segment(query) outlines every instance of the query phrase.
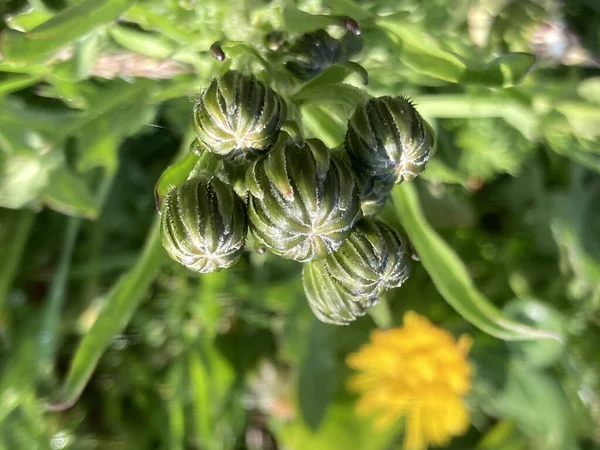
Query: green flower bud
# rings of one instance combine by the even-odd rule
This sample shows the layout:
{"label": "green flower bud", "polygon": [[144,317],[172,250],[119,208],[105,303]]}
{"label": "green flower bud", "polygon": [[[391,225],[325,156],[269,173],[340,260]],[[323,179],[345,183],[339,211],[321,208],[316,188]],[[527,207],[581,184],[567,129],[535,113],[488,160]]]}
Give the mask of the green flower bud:
{"label": "green flower bud", "polygon": [[287,119],[287,107],[285,101],[275,91],[258,80],[252,75],[245,75],[236,71],[230,71],[221,77],[213,80],[208,88],[200,95],[194,108],[193,125],[200,144],[210,151],[222,156],[235,159],[250,153],[258,153],[264,151],[276,142],[279,130]]}
{"label": "green flower bud", "polygon": [[282,145],[253,163],[247,174],[247,186],[251,194],[249,210],[250,229],[257,240],[274,253],[285,258],[302,262],[322,257],[336,250],[349,235],[354,224],[361,216],[357,187],[350,168],[340,160],[332,156],[323,143],[316,139],[308,139],[304,147],[299,147],[291,142]]}
{"label": "green flower bud", "polygon": [[405,180],[411,180],[424,170],[434,143],[433,131],[429,125],[419,114],[409,100],[402,97],[393,97],[385,96],[370,99],[357,109],[350,119],[346,136],[345,143],[352,165],[356,173],[383,179],[393,177],[396,183],[400,183]]}
{"label": "green flower bud", "polygon": [[314,32],[303,34],[291,47],[285,56],[287,60],[286,64],[286,68],[301,80],[308,80],[316,76],[329,67],[333,65],[347,60],[362,49],[362,41],[355,33],[346,33],[340,41],[329,35],[326,31],[321,29]]}
{"label": "green flower bud", "polygon": [[170,257],[191,270],[202,273],[214,272],[231,266],[237,262],[243,250],[247,233],[247,217],[244,203],[234,192],[232,188],[216,178],[208,180],[198,178],[187,181],[182,185],[171,190],[167,195],[161,221],[162,242]]}
{"label": "green flower bud", "polygon": [[320,320],[335,324],[347,324],[356,318],[365,314],[367,308],[377,303],[381,294],[385,291],[402,285],[409,275],[411,268],[410,258],[407,253],[407,246],[399,233],[380,221],[364,219],[357,223],[350,236],[337,251],[322,259],[315,260],[305,265],[303,278],[305,291],[310,307]]}

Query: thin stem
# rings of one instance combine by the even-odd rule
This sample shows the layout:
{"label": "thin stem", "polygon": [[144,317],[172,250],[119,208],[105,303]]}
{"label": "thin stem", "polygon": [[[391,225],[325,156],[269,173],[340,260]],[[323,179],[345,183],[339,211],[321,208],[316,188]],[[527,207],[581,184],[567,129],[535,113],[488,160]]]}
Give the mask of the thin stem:
{"label": "thin stem", "polygon": [[76,240],[78,234],[83,220],[79,217],[70,217],[67,222],[67,226],[63,242],[61,255],[55,275],[51,283],[47,301],[48,306],[45,314],[40,337],[40,366],[43,372],[50,372],[56,351],[60,324],[60,317],[65,299],[69,272]]}
{"label": "thin stem", "polygon": [[34,222],[35,214],[29,210],[22,210],[18,211],[4,210],[2,213],[2,225],[8,229],[1,230],[3,239],[2,240],[2,264],[0,264],[0,336],[4,335],[10,327],[9,323],[10,319],[6,310],[6,302],[18,268],[20,264],[26,244]]}

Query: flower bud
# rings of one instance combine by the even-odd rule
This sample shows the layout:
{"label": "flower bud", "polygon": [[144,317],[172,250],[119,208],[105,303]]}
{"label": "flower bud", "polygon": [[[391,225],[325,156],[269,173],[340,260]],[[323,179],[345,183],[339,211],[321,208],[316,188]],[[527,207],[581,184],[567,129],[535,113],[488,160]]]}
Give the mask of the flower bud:
{"label": "flower bud", "polygon": [[407,253],[407,246],[399,233],[392,228],[377,220],[364,219],[357,223],[350,236],[337,251],[322,259],[314,260],[304,266],[304,288],[310,307],[318,318],[322,321],[340,325],[348,323],[365,314],[367,308],[377,303],[381,294],[385,291],[402,285],[409,275],[411,268],[410,258]]}
{"label": "flower bud", "polygon": [[214,272],[231,266],[237,262],[243,250],[247,233],[247,217],[244,203],[234,192],[232,188],[215,177],[208,180],[198,178],[187,181],[182,185],[173,189],[167,194],[161,222],[162,242],[170,257],[191,270],[202,273]]}
{"label": "flower bud", "polygon": [[212,81],[209,87],[200,95],[194,108],[193,125],[200,144],[208,150],[221,156],[236,159],[248,153],[258,153],[267,149],[277,141],[278,133],[287,118],[287,107],[285,101],[272,89],[251,75],[245,75],[236,71],[228,71],[225,75]]}
{"label": "flower bud", "polygon": [[309,139],[302,148],[291,142],[285,143],[253,163],[247,173],[247,186],[251,194],[249,205],[250,229],[257,240],[274,253],[285,258],[302,262],[322,257],[336,250],[349,235],[354,224],[361,216],[357,187],[350,168],[340,160],[332,156],[323,143],[316,139]]}
{"label": "flower bud", "polygon": [[315,77],[323,71],[333,65],[347,60],[357,53],[362,49],[362,40],[354,33],[346,33],[341,40],[338,40],[328,34],[325,30],[321,29],[314,32],[303,34],[291,47],[286,55],[286,68],[301,80],[305,81]]}
{"label": "flower bud", "polygon": [[346,147],[355,172],[382,179],[393,177],[396,183],[400,183],[405,180],[411,180],[424,170],[434,143],[433,131],[429,125],[419,114],[411,103],[406,98],[385,96],[370,99],[357,109],[350,119],[345,141]]}

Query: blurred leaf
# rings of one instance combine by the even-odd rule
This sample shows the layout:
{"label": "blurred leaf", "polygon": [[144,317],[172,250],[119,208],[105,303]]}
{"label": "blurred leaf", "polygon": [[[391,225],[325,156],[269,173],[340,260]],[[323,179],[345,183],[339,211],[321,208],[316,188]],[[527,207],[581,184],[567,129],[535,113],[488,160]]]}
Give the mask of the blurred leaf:
{"label": "blurred leaf", "polygon": [[318,430],[331,399],[334,389],[333,383],[335,379],[336,363],[334,356],[333,329],[330,325],[323,323],[317,319],[313,318],[308,337],[308,347],[307,352],[301,363],[299,375],[298,398],[303,419],[309,428],[314,431]]}
{"label": "blurred leaf", "polygon": [[486,433],[478,444],[475,450],[528,450],[528,442],[526,438],[518,429],[514,422],[503,420],[495,425],[491,430]]}
{"label": "blurred leaf", "polygon": [[600,103],[600,77],[590,77],[592,78],[587,78],[580,82],[577,88],[578,93],[580,97],[586,100],[591,102]]}
{"label": "blurred leaf", "polygon": [[501,56],[481,67],[468,66],[458,83],[465,84],[473,84],[494,87],[502,87],[506,88],[520,84],[534,67],[536,62],[536,58],[533,54],[525,53],[511,53]]}
{"label": "blurred leaf", "polygon": [[73,356],[66,379],[58,395],[48,407],[52,409],[61,410],[70,407],[78,398],[93,372],[100,358],[115,336],[126,326],[164,261],[166,256],[160,241],[160,220],[157,219],[152,227],[143,250],[135,266],[118,281],[106,298],[104,307],[89,331],[83,338]]}
{"label": "blurred leaf", "polygon": [[125,48],[140,54],[159,59],[171,57],[175,50],[173,45],[162,37],[148,33],[144,33],[121,26],[114,26],[109,29],[109,35],[120,45]]}
{"label": "blurred leaf", "polygon": [[552,230],[558,245],[566,250],[569,263],[576,275],[592,285],[596,285],[600,279],[600,245],[597,237],[600,230],[600,215],[596,206],[600,198],[600,182],[596,177],[586,182],[586,171],[576,166],[572,170],[572,180],[570,189],[567,194],[561,197],[562,201],[555,212],[555,217],[552,223]]}
{"label": "blurred leaf", "polygon": [[10,28],[18,31],[25,32],[30,30],[40,25],[52,17],[52,14],[33,8],[24,11],[17,14],[6,16],[4,20]]}
{"label": "blurred leaf", "polygon": [[506,386],[503,392],[490,400],[490,407],[493,413],[510,420],[514,420],[522,431],[530,438],[532,448],[541,448],[549,450],[573,450],[577,448],[571,420],[569,405],[565,394],[555,378],[541,371],[525,370],[515,367],[509,373]]}
{"label": "blurred leaf", "polygon": [[29,62],[41,60],[62,48],[73,41],[85,35],[100,26],[108,23],[116,19],[131,6],[137,0],[86,0],[60,12],[41,24],[25,33],[7,29],[3,34],[1,44],[2,52],[8,60],[22,62]]}
{"label": "blurred leaf", "polygon": [[32,152],[26,151],[5,156],[0,153],[0,207],[4,207],[16,209],[32,204],[35,206],[40,195],[49,182],[53,170],[60,165],[59,155],[54,154],[38,155]]}
{"label": "blurred leaf", "polygon": [[315,15],[307,13],[296,8],[293,1],[289,0],[284,0],[283,15],[284,27],[287,32],[294,33],[305,33],[328,27],[328,26],[342,23],[337,19],[331,16],[321,15]]}
{"label": "blurred leaf", "polygon": [[101,34],[97,32],[93,32],[78,40],[75,46],[75,78],[78,80],[83,80],[92,76],[101,48]]}
{"label": "blurred leaf", "polygon": [[9,76],[0,77],[0,95],[3,95],[20,90],[35,84],[42,78],[38,75],[11,75]]}
{"label": "blurred leaf", "polygon": [[418,197],[414,187],[410,184],[404,183],[394,189],[392,196],[399,220],[404,227],[423,265],[431,277],[433,282],[446,301],[460,314],[471,323],[487,333],[504,340],[561,339],[554,333],[534,329],[512,321],[494,306],[474,285],[463,263],[458,256],[430,226],[423,215],[418,202]]}
{"label": "blurred leaf", "polygon": [[404,14],[377,19],[377,24],[392,33],[392,38],[401,46],[400,59],[402,63],[419,73],[441,79],[448,82],[464,84],[479,84],[487,86],[509,87],[520,83],[533,67],[536,60],[534,55],[526,53],[513,53],[504,55],[484,65],[467,63],[454,54],[443,50],[434,38],[416,25],[407,21]]}
{"label": "blurred leaf", "polygon": [[184,388],[183,359],[178,359],[171,367],[169,375],[169,384],[170,388],[169,397],[167,401],[167,407],[169,418],[169,431],[168,448],[175,450],[184,448],[185,442],[185,421],[184,404],[185,386]]}
{"label": "blurred leaf", "polygon": [[363,90],[348,84],[333,84],[307,85],[294,95],[294,100],[300,105],[309,105],[313,104],[320,105],[331,105],[342,118],[347,120],[357,108],[371,97]]}
{"label": "blurred leaf", "polygon": [[384,450],[390,448],[397,448],[394,444],[392,439],[397,431],[393,426],[383,430],[375,430],[371,421],[363,417],[357,417],[353,410],[355,403],[347,401],[339,401],[330,404],[327,412],[318,431],[311,431],[300,419],[278,427],[277,432],[278,439],[285,448],[296,449],[326,450],[337,449],[347,449],[354,448],[364,450]]}
{"label": "blurred leaf", "polygon": [[[566,335],[566,318],[553,308],[541,301],[533,298],[523,297],[508,302],[503,309],[506,314],[513,319],[539,329],[550,331],[560,335]],[[562,355],[565,348],[561,343],[553,340],[545,340],[541,341],[513,342],[509,343],[509,347],[514,355],[514,359],[532,368],[542,368],[550,365],[557,361]]]}
{"label": "blurred leaf", "polygon": [[539,133],[539,119],[524,105],[510,98],[497,95],[492,97],[488,96],[440,94],[441,95],[419,96],[416,100],[418,111],[426,118],[484,118],[497,117],[502,118],[529,140],[535,139]]}
{"label": "blurred leaf", "polygon": [[43,192],[43,196],[44,202],[51,208],[66,215],[82,216],[89,219],[93,219],[97,217],[98,213],[98,202],[94,197],[82,179],[63,166],[53,172],[47,186]]}

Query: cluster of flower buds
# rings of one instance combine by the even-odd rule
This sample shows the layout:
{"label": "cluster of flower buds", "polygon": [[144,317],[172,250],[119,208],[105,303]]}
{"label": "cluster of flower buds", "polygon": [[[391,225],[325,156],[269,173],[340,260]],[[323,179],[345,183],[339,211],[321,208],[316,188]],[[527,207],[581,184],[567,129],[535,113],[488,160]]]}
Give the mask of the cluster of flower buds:
{"label": "cluster of flower buds", "polygon": [[[433,132],[409,101],[401,97],[372,98],[357,108],[350,119],[344,144],[333,150],[317,139],[294,139],[286,131],[288,107],[283,97],[254,76],[231,70],[212,81],[195,102],[193,124],[197,138],[191,150],[198,154],[211,154],[219,162],[214,171],[191,175],[185,183],[172,189],[166,196],[162,213],[162,231],[163,245],[171,257],[193,271],[204,273],[231,267],[243,254],[248,230],[261,246],[278,256],[304,263],[303,281],[309,305],[320,321],[336,324],[347,324],[365,313],[366,309],[375,304],[384,291],[401,285],[409,276],[411,265],[406,241],[398,231],[374,217],[382,208],[394,185],[414,178],[424,169],[433,145]],[[345,47],[322,31],[301,36],[298,42],[290,45],[288,54],[296,56],[287,60],[287,68],[303,79],[312,77],[326,66],[347,57]]]}

